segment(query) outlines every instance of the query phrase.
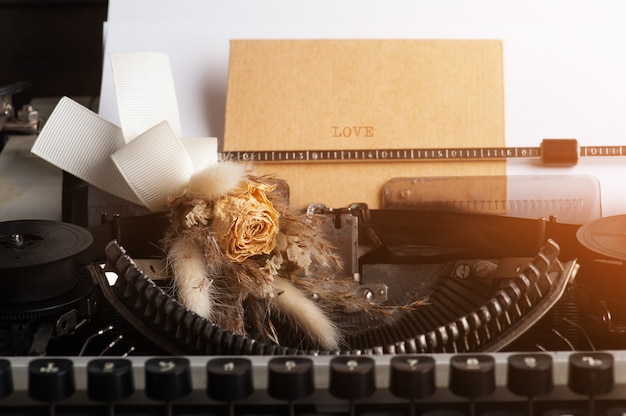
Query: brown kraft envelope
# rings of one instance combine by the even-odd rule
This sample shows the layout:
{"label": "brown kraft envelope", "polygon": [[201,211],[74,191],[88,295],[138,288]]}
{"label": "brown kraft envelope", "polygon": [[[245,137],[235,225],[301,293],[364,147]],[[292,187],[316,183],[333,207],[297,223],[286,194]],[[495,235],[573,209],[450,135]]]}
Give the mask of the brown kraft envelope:
{"label": "brown kraft envelope", "polygon": [[[496,40],[232,40],[231,45],[223,152],[260,151],[503,147],[504,141],[504,100],[502,42]],[[372,208],[383,208],[382,190],[385,183],[393,178],[499,175],[506,177],[505,161],[361,161],[333,162],[254,163],[257,174],[271,174],[288,182],[292,206],[304,208],[308,203],[319,202],[335,208],[344,207],[356,202],[365,202]],[[506,186],[493,188],[493,199],[506,200]]]}

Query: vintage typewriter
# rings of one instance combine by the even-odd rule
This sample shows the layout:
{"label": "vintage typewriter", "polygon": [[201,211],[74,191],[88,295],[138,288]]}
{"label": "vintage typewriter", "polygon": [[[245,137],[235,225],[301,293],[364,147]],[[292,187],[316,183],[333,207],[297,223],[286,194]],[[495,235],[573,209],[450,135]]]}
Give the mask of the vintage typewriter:
{"label": "vintage typewriter", "polygon": [[391,305],[426,297],[427,305],[388,317],[374,317],[364,312],[337,317],[355,329],[346,335],[345,347],[335,351],[316,350],[305,344],[295,328],[277,325],[285,341],[279,345],[229,332],[190,312],[172,296],[171,283],[164,272],[162,238],[169,221],[167,213],[144,213],[139,209],[121,216],[115,208],[103,211],[98,225],[88,224],[87,185],[69,174],[63,174],[63,221],[21,220],[0,222],[0,356],[0,411],[4,414],[113,414],[384,415],[488,415],[535,414],[540,415],[625,414],[624,381],[620,374],[626,340],[624,306],[618,282],[624,274],[623,217],[609,217],[582,225],[560,219],[591,204],[576,199],[553,201],[491,201],[508,206],[509,216],[492,214],[488,202],[464,202],[402,201],[392,198],[399,185],[392,182],[386,209],[371,209],[360,203],[338,208],[312,204],[308,210],[328,224],[328,236],[338,247],[359,294],[375,303]]}

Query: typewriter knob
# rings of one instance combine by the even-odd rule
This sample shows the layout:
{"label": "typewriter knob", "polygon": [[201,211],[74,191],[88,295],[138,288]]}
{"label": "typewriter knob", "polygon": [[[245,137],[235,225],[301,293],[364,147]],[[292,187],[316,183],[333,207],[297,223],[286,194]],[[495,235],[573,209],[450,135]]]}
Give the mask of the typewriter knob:
{"label": "typewriter knob", "polygon": [[529,397],[535,397],[550,393],[553,387],[553,368],[551,356],[546,354],[515,354],[508,357],[507,368],[507,386],[512,393],[519,395]]}
{"label": "typewriter knob", "polygon": [[191,372],[189,360],[185,358],[177,357],[169,357],[165,358],[153,358],[146,361],[144,365],[145,369],[145,395],[151,399],[168,402],[183,398],[189,394],[192,390],[191,381]]}
{"label": "typewriter knob", "polygon": [[50,403],[58,402],[71,396],[75,391],[75,385],[73,367],[72,361],[68,359],[56,358],[48,359],[35,359],[30,362],[28,368],[28,390],[29,396],[35,400]]}
{"label": "typewriter knob", "polygon": [[89,362],[87,366],[87,388],[88,396],[93,400],[102,402],[111,403],[124,399],[131,395],[134,391],[134,385],[132,367],[130,360],[120,359],[97,359]]}
{"label": "typewriter knob", "polygon": [[376,390],[375,379],[375,363],[372,358],[363,356],[342,356],[331,359],[330,364],[330,383],[329,390],[332,395],[339,398],[353,400],[367,397],[373,394]]}
{"label": "typewriter knob", "polygon": [[452,357],[450,363],[449,388],[454,394],[472,399],[489,395],[495,390],[495,361],[492,356],[478,354],[480,355],[457,355]]}
{"label": "typewriter knob", "polygon": [[232,402],[246,398],[253,392],[252,369],[252,365],[250,360],[245,358],[221,358],[210,360],[207,364],[207,392],[208,396],[215,400]]}
{"label": "typewriter knob", "polygon": [[270,360],[268,364],[268,394],[275,398],[286,400],[297,400],[308,396],[313,393],[314,389],[313,376],[313,362],[311,359],[302,357],[278,357]]}
{"label": "typewriter knob", "polygon": [[418,399],[427,397],[431,395],[435,392],[435,361],[432,357],[424,356],[399,356],[391,358],[390,365],[390,389],[391,393],[399,397],[409,399]]}
{"label": "typewriter knob", "polygon": [[9,396],[13,391],[13,384],[11,366],[10,361],[5,359],[0,359],[0,399]]}
{"label": "typewriter knob", "polygon": [[576,393],[591,396],[608,393],[613,389],[614,383],[614,361],[613,357],[610,353],[596,352],[583,352],[579,353],[573,353],[569,358],[568,385],[571,390]]}

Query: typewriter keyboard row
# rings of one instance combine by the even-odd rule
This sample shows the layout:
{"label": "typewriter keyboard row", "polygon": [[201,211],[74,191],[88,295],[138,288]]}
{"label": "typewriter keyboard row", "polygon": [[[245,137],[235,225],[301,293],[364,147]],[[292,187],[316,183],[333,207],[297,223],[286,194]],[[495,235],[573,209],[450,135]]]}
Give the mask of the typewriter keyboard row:
{"label": "typewriter keyboard row", "polygon": [[626,416],[626,351],[585,352],[441,354],[436,355],[244,356],[133,357],[129,358],[103,357],[20,357],[0,359],[0,414],[29,415],[246,415],[359,415],[363,416],[410,415],[444,416],[465,415],[543,415],[547,416],[590,415]]}

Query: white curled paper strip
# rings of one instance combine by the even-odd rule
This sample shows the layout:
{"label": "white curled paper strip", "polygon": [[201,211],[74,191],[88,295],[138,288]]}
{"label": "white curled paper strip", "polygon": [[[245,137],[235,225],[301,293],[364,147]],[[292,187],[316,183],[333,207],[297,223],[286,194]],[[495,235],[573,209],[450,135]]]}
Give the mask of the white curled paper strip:
{"label": "white curled paper strip", "polygon": [[181,141],[187,152],[193,166],[194,173],[202,170],[213,164],[218,162],[217,154],[218,150],[217,142],[216,138],[182,138]]}
{"label": "white curled paper strip", "polygon": [[193,173],[193,165],[182,143],[176,136],[167,122],[163,121],[140,135],[131,142],[111,155],[113,161],[134,192],[146,207],[153,211],[165,210],[168,195],[185,185]]}
{"label": "white curled paper strip", "polygon": [[33,154],[85,181],[111,194],[135,203],[141,203],[109,156],[126,144],[121,129],[117,126],[103,119],[90,110],[67,97],[63,97],[57,105],[38,136],[31,150]]}
{"label": "white curled paper strip", "polygon": [[150,128],[163,121],[168,122],[176,137],[182,137],[180,124],[177,100],[168,55],[161,53],[139,52],[113,52],[110,56],[116,90],[117,100],[121,126],[125,139],[127,143]]}
{"label": "white curled paper strip", "polygon": [[165,209],[167,197],[188,182],[194,173],[218,162],[216,138],[181,139],[177,104],[167,55],[155,53],[122,53],[112,55],[122,128],[111,123],[66,96],[61,99],[50,116],[34,144],[32,152],[43,159],[85,181],[111,194],[156,211]]}

